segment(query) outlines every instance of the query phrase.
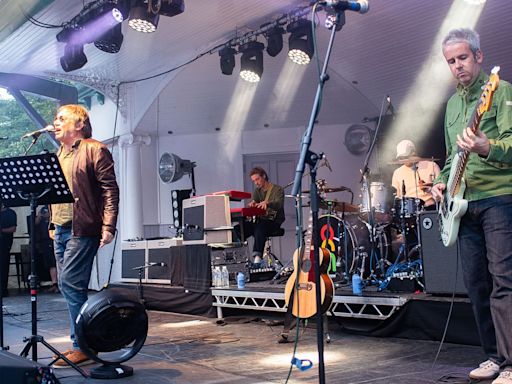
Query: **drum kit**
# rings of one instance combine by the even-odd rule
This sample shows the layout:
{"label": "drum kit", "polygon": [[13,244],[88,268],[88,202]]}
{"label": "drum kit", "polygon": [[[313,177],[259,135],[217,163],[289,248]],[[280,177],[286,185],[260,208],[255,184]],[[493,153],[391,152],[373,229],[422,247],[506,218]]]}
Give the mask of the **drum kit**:
{"label": "drum kit", "polygon": [[[384,182],[374,181],[361,188],[361,202],[358,206],[352,202],[340,201],[329,198],[328,194],[351,190],[345,186],[331,187],[326,185],[324,180],[318,180],[319,206],[322,211],[319,217],[319,245],[329,250],[336,257],[336,267],[332,266],[330,273],[335,285],[342,285],[354,274],[359,274],[367,284],[375,283],[381,286],[387,275],[398,263],[411,262],[418,264],[420,241],[418,232],[419,214],[424,210],[422,199],[407,197],[393,198],[391,191]],[[428,159],[412,156],[406,159],[396,160],[394,164],[416,163]],[[420,272],[414,271],[417,275],[422,273],[420,265]],[[302,191],[304,195],[310,191]]]}

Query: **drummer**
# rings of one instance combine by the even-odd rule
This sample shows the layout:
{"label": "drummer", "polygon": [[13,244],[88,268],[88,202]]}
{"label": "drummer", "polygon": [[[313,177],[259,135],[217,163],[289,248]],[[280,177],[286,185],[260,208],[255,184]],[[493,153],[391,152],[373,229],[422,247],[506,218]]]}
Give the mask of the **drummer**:
{"label": "drummer", "polygon": [[427,210],[435,210],[436,206],[431,191],[433,180],[440,174],[440,168],[434,161],[423,159],[417,156],[415,144],[410,140],[402,140],[397,144],[396,151],[396,161],[403,164],[393,172],[392,181],[392,186],[397,190],[396,198],[400,198],[403,196],[413,198],[417,198],[423,201],[423,207]]}

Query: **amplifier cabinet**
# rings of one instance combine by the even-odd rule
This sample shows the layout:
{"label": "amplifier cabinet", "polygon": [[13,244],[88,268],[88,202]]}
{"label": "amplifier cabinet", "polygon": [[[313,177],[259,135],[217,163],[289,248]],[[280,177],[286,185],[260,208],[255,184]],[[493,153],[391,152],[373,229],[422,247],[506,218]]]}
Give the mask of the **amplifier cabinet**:
{"label": "amplifier cabinet", "polygon": [[[159,239],[155,240],[147,240],[147,261],[150,266],[147,269],[147,282],[150,283],[171,284],[170,274],[171,256],[171,248],[175,243],[174,239]],[[151,264],[156,262],[156,265]]]}
{"label": "amplifier cabinet", "polygon": [[[132,268],[146,265],[147,261],[146,251],[147,247],[147,240],[141,240],[139,241],[122,241],[122,247],[121,280],[123,282],[139,282],[139,271]],[[147,282],[147,268],[142,271],[142,282]]]}
{"label": "amplifier cabinet", "polygon": [[457,246],[458,242],[454,245],[449,247],[445,247],[440,237],[438,216],[438,212],[424,212],[419,214],[419,226],[424,274],[425,292],[435,294],[452,294],[455,286],[455,294],[468,294],[463,281],[462,270],[460,263],[461,254],[457,258]]}
{"label": "amplifier cabinet", "polygon": [[240,263],[247,263],[249,260],[249,254],[248,245],[245,244],[238,247],[231,247],[221,248],[211,247],[211,260],[213,266],[220,265]]}
{"label": "amplifier cabinet", "polygon": [[183,200],[183,225],[184,229],[183,240],[183,244],[203,244],[232,243],[231,219],[230,214],[229,197],[221,195],[205,195]]}

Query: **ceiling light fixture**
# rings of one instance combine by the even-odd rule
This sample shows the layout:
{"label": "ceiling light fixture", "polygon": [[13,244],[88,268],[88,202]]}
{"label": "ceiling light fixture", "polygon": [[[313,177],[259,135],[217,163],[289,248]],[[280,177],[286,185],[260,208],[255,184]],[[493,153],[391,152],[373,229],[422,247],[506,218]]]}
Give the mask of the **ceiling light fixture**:
{"label": "ceiling light fixture", "polygon": [[184,0],[137,0],[130,10],[130,19],[128,23],[130,27],[139,32],[147,33],[151,33],[156,31],[158,24],[160,15],[170,17],[175,16],[184,12]]}
{"label": "ceiling light fixture", "polygon": [[87,62],[87,58],[83,50],[83,45],[78,45],[66,44],[64,51],[64,55],[60,59],[61,66],[65,72],[69,72],[78,69],[82,68]]}
{"label": "ceiling light fixture", "polygon": [[105,52],[112,53],[116,53],[120,50],[124,37],[121,30],[121,24],[118,24],[112,28],[104,33],[104,35],[97,39],[94,44],[97,48]]}
{"label": "ceiling light fixture", "polygon": [[283,35],[286,31],[281,27],[277,25],[268,30],[265,36],[267,40],[267,46],[266,50],[268,54],[272,57],[276,56],[282,51],[283,47]]}
{"label": "ceiling light fixture", "polygon": [[222,74],[227,75],[232,75],[233,70],[235,66],[235,58],[236,50],[230,47],[224,47],[219,51],[220,61],[220,66]]}
{"label": "ceiling light fixture", "polygon": [[299,19],[287,25],[287,31],[290,32],[289,41],[289,49],[288,56],[295,64],[305,65],[309,63],[314,53],[314,48],[311,27],[311,23],[305,19]]}
{"label": "ceiling light fixture", "polygon": [[239,50],[242,54],[241,59],[241,67],[240,74],[241,78],[249,82],[259,82],[261,78],[263,71],[263,52],[264,46],[262,43],[255,41],[251,41],[240,46]]}

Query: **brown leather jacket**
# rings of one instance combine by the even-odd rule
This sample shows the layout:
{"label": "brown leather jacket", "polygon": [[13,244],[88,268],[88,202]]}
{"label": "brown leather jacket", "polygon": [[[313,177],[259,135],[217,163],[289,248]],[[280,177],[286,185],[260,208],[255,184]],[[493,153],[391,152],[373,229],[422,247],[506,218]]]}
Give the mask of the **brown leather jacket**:
{"label": "brown leather jacket", "polygon": [[93,139],[82,139],[74,145],[78,145],[73,163],[73,174],[72,186],[74,196],[72,228],[74,236],[100,236],[103,228],[115,235],[119,201],[119,190],[115,175],[113,158],[107,147],[102,143]]}

